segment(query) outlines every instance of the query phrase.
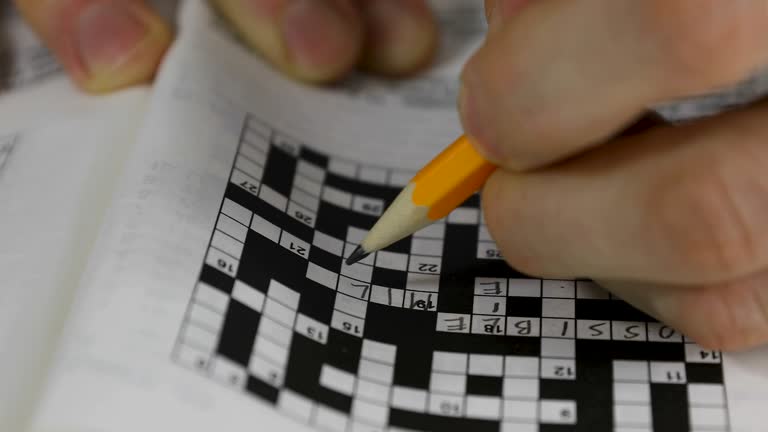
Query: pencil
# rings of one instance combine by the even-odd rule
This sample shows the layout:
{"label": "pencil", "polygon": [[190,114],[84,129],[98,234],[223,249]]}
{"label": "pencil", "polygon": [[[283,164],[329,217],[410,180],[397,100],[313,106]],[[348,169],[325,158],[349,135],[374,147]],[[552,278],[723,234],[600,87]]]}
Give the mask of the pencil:
{"label": "pencil", "polygon": [[349,265],[362,260],[370,254],[382,249],[446,216],[481,188],[496,167],[481,156],[475,149],[467,136],[462,135],[423,168],[416,175],[394,200],[361,243],[345,262]]}
{"label": "pencil", "polygon": [[[446,216],[481,188],[496,167],[485,159],[476,151],[469,138],[463,135],[419,171],[406,187],[401,192],[346,261],[347,266],[353,264]],[[669,124],[662,116],[650,110],[616,136],[627,136],[642,132],[655,126]]]}

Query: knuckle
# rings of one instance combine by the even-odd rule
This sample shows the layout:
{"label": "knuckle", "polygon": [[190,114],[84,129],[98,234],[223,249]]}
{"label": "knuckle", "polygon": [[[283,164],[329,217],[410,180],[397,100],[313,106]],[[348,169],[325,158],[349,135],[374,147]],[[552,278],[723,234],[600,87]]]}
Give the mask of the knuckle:
{"label": "knuckle", "polygon": [[660,178],[651,192],[654,204],[649,207],[651,221],[650,225],[656,234],[663,250],[667,251],[668,259],[687,274],[694,274],[701,278],[728,278],[738,276],[754,269],[762,260],[764,252],[759,245],[768,243],[768,237],[755,221],[760,219],[749,213],[753,210],[748,203],[758,181],[746,180],[742,182],[729,181],[719,161],[714,159],[709,163],[700,164],[697,168]]}
{"label": "knuckle", "polygon": [[650,28],[657,41],[662,68],[673,82],[691,92],[731,84],[743,79],[765,60],[765,38],[768,27],[768,7],[765,3],[746,0],[727,2],[708,0],[693,2],[685,0],[654,0],[648,3],[650,10]]}

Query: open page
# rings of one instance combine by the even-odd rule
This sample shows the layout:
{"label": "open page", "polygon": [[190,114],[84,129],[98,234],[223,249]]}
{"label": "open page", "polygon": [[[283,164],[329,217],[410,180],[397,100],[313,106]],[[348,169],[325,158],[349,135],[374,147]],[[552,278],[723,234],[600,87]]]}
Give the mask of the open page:
{"label": "open page", "polygon": [[470,199],[445,220],[351,267],[341,262],[415,170],[461,132],[453,103],[457,71],[483,30],[481,9],[459,2],[440,2],[447,43],[437,69],[402,84],[360,78],[334,89],[309,88],[284,79],[229,37],[202,2],[189,2],[184,9],[181,34],[159,77],[145,124],[84,275],[42,399],[28,429],[36,432],[170,430],[200,431],[305,430],[358,431],[408,430],[611,431],[690,430],[761,431],[760,410],[768,396],[768,352],[729,357],[702,348],[587,282],[530,279],[506,267],[484,225],[477,198]]}
{"label": "open page", "polygon": [[20,422],[28,412],[38,389],[46,374],[46,368],[66,313],[110,198],[122,164],[133,144],[147,93],[145,88],[116,95],[102,101],[99,112],[75,114],[30,129],[3,134],[0,140],[0,301],[0,430],[20,430]]}

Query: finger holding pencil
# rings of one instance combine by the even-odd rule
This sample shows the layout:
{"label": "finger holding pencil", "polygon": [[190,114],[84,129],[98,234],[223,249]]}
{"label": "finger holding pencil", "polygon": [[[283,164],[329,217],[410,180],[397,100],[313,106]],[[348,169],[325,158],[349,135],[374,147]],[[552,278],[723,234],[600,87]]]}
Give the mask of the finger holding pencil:
{"label": "finger holding pencil", "polygon": [[[543,278],[591,278],[640,309],[680,331],[703,346],[715,349],[744,349],[768,342],[768,230],[763,229],[768,216],[768,176],[764,167],[768,164],[768,103],[763,102],[669,127],[654,127],[633,135],[616,135],[648,108],[662,102],[731,88],[768,64],[766,41],[768,18],[759,2],[689,2],[685,0],[648,1],[536,1],[504,0],[486,3],[490,29],[485,42],[463,70],[461,116],[467,137],[459,140],[491,164],[490,172],[482,170],[482,205],[488,227],[508,264],[524,273]],[[449,158],[440,156],[418,175],[392,205],[352,257],[351,262],[431,221],[429,206],[458,199],[468,192],[445,194],[445,189],[430,189],[434,195],[448,195],[452,198],[419,199],[419,184]],[[392,222],[411,218],[411,225]],[[476,178],[464,173],[459,178]]]}

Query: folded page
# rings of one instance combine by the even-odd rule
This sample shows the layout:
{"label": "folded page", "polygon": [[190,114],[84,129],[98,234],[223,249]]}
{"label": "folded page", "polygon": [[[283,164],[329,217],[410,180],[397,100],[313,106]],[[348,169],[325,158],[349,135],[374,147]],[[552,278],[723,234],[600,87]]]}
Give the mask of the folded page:
{"label": "folded page", "polygon": [[50,122],[33,129],[3,134],[0,138],[0,357],[0,430],[19,431],[45,377],[51,353],[92,245],[126,155],[133,144],[147,93],[147,89],[138,89],[111,97],[103,101],[101,111]]}

